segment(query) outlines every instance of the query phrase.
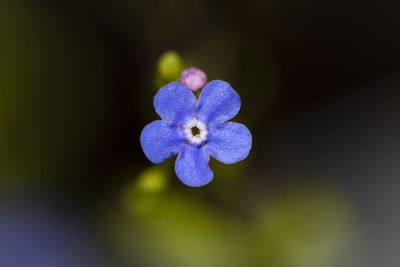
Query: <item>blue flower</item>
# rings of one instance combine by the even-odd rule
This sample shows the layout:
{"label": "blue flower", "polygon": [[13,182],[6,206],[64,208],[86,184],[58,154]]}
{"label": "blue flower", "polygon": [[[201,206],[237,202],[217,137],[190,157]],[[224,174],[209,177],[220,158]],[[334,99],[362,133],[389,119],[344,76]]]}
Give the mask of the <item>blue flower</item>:
{"label": "blue flower", "polygon": [[175,171],[180,180],[188,186],[202,186],[209,183],[213,177],[213,173],[209,165],[210,156],[224,163],[229,164],[235,163],[246,158],[250,150],[252,142],[252,137],[247,127],[239,123],[227,122],[237,114],[240,108],[240,98],[237,92],[233,90],[228,83],[220,80],[215,80],[206,84],[198,100],[192,92],[183,84],[179,82],[170,83],[160,89],[154,99],[154,107],[162,120],[156,120],[146,126],[142,131],[140,139],[143,150],[148,159],[154,163],[160,163],[173,155],[178,154],[175,164]]}

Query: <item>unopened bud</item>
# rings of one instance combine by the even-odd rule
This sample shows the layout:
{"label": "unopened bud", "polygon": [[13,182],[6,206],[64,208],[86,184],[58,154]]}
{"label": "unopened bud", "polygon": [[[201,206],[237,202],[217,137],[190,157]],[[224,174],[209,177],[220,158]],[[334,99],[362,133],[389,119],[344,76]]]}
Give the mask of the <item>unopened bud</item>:
{"label": "unopened bud", "polygon": [[203,88],[207,81],[207,77],[205,73],[201,70],[195,67],[191,67],[184,70],[183,71],[180,78],[182,83],[186,85],[191,91],[195,93],[201,89]]}

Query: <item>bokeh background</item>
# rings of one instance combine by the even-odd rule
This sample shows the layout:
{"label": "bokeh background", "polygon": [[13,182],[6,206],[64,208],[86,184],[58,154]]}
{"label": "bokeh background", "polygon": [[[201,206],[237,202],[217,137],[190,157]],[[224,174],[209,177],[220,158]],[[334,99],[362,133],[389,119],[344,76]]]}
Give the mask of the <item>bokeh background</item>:
{"label": "bokeh background", "polygon": [[[400,176],[400,91],[400,18],[395,0],[372,1],[342,0],[191,1],[175,0],[170,1],[0,0],[0,267],[173,266],[364,267],[400,267]],[[174,158],[155,166],[144,157],[139,142],[140,129],[157,117],[152,105],[152,98],[160,86],[177,78],[182,68],[194,65],[204,70],[210,79],[228,80],[242,98],[242,109],[234,121],[246,124],[253,134],[253,148],[247,160],[233,165],[224,165],[212,159],[210,164],[214,171],[214,179],[209,185],[199,188],[189,188],[180,183],[173,171]]]}

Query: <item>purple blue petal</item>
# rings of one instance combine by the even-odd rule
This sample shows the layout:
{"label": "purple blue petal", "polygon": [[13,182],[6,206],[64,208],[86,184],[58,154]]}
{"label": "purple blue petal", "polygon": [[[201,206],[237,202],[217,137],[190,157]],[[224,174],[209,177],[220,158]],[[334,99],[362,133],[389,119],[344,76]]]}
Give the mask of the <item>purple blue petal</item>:
{"label": "purple blue petal", "polygon": [[178,131],[181,129],[165,121],[157,120],[147,125],[142,131],[140,138],[141,145],[144,152],[148,159],[154,163],[160,163],[172,156],[180,152],[183,147],[184,140]]}
{"label": "purple blue petal", "polygon": [[203,90],[200,96],[198,101],[197,114],[199,119],[205,123],[209,125],[214,125],[222,123],[227,121],[232,118],[237,114],[240,109],[240,98],[237,92],[233,90],[229,83],[219,80],[213,80],[206,85]]}
{"label": "purple blue petal", "polygon": [[197,99],[191,91],[183,84],[179,82],[173,82],[166,85],[160,89],[154,98],[154,106],[156,111],[160,116],[164,120],[177,123],[185,123],[188,119],[192,117],[194,112],[195,112]]}
{"label": "purple blue petal", "polygon": [[175,170],[177,175],[181,181],[185,184],[189,186],[198,187],[207,184],[211,181],[213,177],[213,173],[209,165],[210,156],[208,152],[200,146],[188,144],[182,151],[178,156],[175,165]]}
{"label": "purple blue petal", "polygon": [[250,132],[247,127],[242,124],[232,122],[228,122],[215,127],[214,127],[209,130],[209,140],[207,144],[207,148],[208,150],[214,158],[224,163],[229,164],[235,163],[244,159],[248,156],[252,143],[252,137]]}

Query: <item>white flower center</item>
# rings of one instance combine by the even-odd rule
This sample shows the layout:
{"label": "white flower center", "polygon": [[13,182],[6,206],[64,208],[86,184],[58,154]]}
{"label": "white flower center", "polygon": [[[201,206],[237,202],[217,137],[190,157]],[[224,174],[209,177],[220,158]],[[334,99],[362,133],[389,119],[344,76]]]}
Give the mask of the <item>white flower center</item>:
{"label": "white flower center", "polygon": [[191,143],[200,144],[204,141],[205,141],[208,133],[206,126],[201,122],[194,119],[195,120],[192,120],[184,126],[186,135],[188,139]]}

